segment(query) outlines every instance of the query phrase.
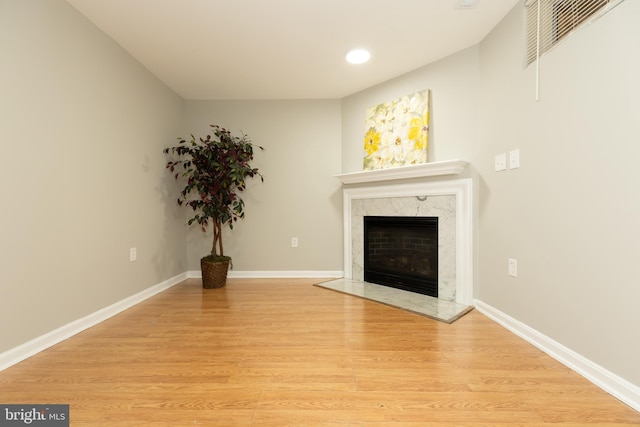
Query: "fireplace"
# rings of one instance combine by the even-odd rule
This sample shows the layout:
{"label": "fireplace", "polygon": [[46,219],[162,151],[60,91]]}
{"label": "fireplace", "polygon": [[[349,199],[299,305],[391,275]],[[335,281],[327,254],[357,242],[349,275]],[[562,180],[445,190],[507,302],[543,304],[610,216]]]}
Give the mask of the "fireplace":
{"label": "fireplace", "polygon": [[364,216],[364,281],[370,282],[436,297],[438,297],[438,217],[424,216],[417,217],[395,216]]}
{"label": "fireplace", "polygon": [[[448,176],[460,174],[467,163],[459,160],[448,161],[428,163],[421,165],[347,173],[336,176],[343,182],[344,242],[344,278],[355,282],[364,281],[364,229],[363,222],[365,216],[377,216],[438,217],[438,299],[473,306],[473,188],[471,178],[452,179]],[[421,180],[428,176],[432,180]]]}

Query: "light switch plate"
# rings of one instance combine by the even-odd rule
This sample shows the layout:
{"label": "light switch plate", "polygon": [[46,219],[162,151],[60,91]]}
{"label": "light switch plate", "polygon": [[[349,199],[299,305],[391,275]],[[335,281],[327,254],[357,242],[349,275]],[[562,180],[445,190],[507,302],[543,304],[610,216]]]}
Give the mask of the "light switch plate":
{"label": "light switch plate", "polygon": [[520,167],[519,153],[519,149],[514,149],[509,152],[509,168],[511,169],[515,169]]}
{"label": "light switch plate", "polygon": [[506,165],[506,153],[502,153],[496,156],[495,157],[495,170],[496,172],[505,170],[507,166]]}

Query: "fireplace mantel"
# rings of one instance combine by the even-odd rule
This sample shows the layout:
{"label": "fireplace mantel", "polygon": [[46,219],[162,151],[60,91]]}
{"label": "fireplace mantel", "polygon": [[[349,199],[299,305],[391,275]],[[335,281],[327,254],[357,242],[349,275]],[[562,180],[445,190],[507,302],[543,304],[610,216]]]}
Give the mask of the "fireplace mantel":
{"label": "fireplace mantel", "polygon": [[452,175],[458,175],[463,171],[468,162],[456,159],[452,160],[436,162],[393,168],[370,170],[334,175],[346,185],[353,184],[379,182],[403,179]]}

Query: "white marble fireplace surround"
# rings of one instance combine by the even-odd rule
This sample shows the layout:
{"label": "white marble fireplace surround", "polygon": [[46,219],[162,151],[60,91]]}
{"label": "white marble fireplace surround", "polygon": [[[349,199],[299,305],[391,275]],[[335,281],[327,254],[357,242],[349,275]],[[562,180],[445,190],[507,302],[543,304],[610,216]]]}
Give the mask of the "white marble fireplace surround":
{"label": "white marble fireplace surround", "polygon": [[[434,216],[439,218],[439,250],[438,273],[439,299],[455,302],[469,306],[473,305],[472,260],[472,190],[471,179],[451,179],[451,175],[458,175],[468,163],[458,160],[453,160],[391,169],[367,171],[338,175],[343,183],[344,229],[344,260],[345,278],[357,281],[363,281],[364,247],[363,217],[369,215],[400,216]],[[420,182],[420,179],[428,176],[440,178],[436,181]],[[396,182],[408,179],[412,181]]]}
{"label": "white marble fireplace surround", "polygon": [[393,216],[438,217],[438,298],[450,301],[455,301],[456,293],[455,214],[455,195],[424,195],[422,196],[352,199],[351,204],[351,277],[354,281],[364,281],[364,243],[363,220],[364,216]]}

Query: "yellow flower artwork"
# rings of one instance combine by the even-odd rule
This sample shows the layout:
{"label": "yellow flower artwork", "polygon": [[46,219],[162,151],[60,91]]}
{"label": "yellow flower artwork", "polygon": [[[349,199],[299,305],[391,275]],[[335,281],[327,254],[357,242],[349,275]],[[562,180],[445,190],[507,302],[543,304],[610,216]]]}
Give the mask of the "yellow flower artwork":
{"label": "yellow flower artwork", "polygon": [[429,90],[424,90],[404,97],[369,108],[366,113],[366,131],[364,139],[364,159],[363,170],[370,170],[419,164],[427,162],[427,154],[430,118],[429,111]]}

